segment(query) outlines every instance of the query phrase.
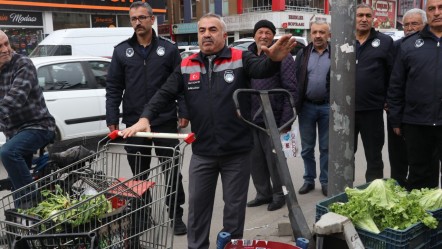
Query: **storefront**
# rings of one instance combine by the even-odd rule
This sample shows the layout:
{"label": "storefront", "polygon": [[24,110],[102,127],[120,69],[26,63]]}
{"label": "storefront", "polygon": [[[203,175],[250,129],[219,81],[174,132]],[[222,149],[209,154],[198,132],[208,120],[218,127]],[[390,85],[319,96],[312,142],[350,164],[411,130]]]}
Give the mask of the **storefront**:
{"label": "storefront", "polygon": [[[131,27],[128,14],[129,6],[136,0],[26,0],[11,0],[9,1],[0,1],[0,29],[4,31],[10,38],[11,44],[18,53],[29,54],[36,45],[46,36],[55,30],[70,28],[117,27]],[[147,0],[153,9],[155,15],[163,15],[166,13],[165,4],[165,0]],[[26,11],[21,10],[26,9]]]}
{"label": "storefront", "polygon": [[330,23],[331,19],[330,15],[314,13],[308,13],[289,11],[279,12],[270,12],[248,13],[237,15],[227,16],[223,18],[227,25],[228,37],[228,42],[230,43],[235,40],[245,37],[249,37],[253,36],[253,29],[256,22],[263,19],[272,20],[272,21],[276,28],[276,35],[280,35],[290,33],[299,36],[308,37],[309,29],[309,23],[313,20],[323,20]]}
{"label": "storefront", "polygon": [[21,54],[28,55],[44,37],[43,32],[43,17],[41,12],[32,12],[10,11],[0,10],[0,26],[2,31],[4,31],[9,38],[11,46],[16,52]]}
{"label": "storefront", "polygon": [[198,23],[195,22],[191,23],[173,24],[172,27],[173,40],[176,41],[177,45],[180,46],[198,45],[197,29],[197,24]]}

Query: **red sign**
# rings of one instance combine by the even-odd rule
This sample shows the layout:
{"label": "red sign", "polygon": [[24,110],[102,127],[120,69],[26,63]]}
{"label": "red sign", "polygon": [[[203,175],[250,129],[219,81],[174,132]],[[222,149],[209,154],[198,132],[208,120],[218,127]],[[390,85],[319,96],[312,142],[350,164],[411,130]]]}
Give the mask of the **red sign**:
{"label": "red sign", "polygon": [[374,14],[373,25],[374,28],[379,29],[392,29],[396,28],[396,20],[397,8],[396,1],[394,0],[368,0],[368,4],[372,6]]}

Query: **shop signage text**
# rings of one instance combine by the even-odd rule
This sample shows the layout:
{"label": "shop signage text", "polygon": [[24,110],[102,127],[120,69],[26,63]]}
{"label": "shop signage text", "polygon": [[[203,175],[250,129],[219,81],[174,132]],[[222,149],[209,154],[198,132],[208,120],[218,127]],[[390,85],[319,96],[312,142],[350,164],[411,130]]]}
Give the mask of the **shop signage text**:
{"label": "shop signage text", "polygon": [[0,11],[0,25],[4,25],[25,26],[43,26],[42,15],[42,13],[38,12],[30,12],[8,11]]}

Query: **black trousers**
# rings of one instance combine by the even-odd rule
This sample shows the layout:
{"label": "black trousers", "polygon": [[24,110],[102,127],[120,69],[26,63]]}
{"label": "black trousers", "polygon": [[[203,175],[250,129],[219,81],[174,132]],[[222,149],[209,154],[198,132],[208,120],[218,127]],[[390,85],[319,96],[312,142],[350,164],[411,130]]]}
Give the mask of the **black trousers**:
{"label": "black trousers", "polygon": [[437,151],[438,155],[442,155],[442,126],[428,126],[405,124],[403,126],[403,134],[405,138],[407,150],[408,159],[410,167],[409,169],[408,186],[409,189],[428,188],[434,188],[439,186],[439,178],[440,172],[439,167],[439,163],[434,163],[435,159],[435,151]]}
{"label": "black trousers", "polygon": [[387,122],[388,144],[388,148],[389,158],[391,170],[391,178],[395,179],[401,186],[406,187],[407,183],[408,169],[408,164],[406,144],[403,135],[399,136],[395,134],[389,122]]}
{"label": "black trousers", "polygon": [[[182,174],[178,173],[178,181],[177,204],[175,208],[175,195],[173,192],[176,188],[177,181],[176,178],[177,173],[176,170],[180,170],[179,167],[175,167],[170,173],[172,179],[169,180],[172,182],[170,190],[172,193],[170,196],[168,193],[168,198],[166,201],[170,210],[175,210],[175,218],[182,218],[183,214],[183,208],[181,207],[185,202],[185,194],[182,182]],[[173,139],[163,139],[155,138],[153,139],[147,138],[129,137],[126,142],[127,144],[140,145],[152,145],[163,147],[175,147],[180,141]],[[133,174],[135,175],[150,169],[151,160],[151,156],[144,157],[128,155],[128,161]],[[159,126],[152,126],[150,131],[161,133],[177,133],[177,123],[174,119]],[[143,155],[151,155],[151,148],[130,146],[126,146],[125,149],[129,154],[134,154],[139,153]],[[171,157],[173,154],[173,150],[161,149],[155,149],[155,154],[158,156]],[[149,178],[148,174],[144,174],[139,177],[141,181]],[[173,219],[173,212],[169,212],[169,217]]]}
{"label": "black trousers", "polygon": [[383,170],[384,166],[382,158],[382,150],[384,143],[385,136],[384,134],[384,130],[383,109],[379,110],[361,111],[355,112],[355,133],[354,131],[355,139],[355,148],[354,150],[356,154],[357,148],[357,140],[359,133],[361,135],[361,139],[364,147],[365,155],[367,163],[367,168],[365,176],[367,182],[374,181],[372,180],[383,178]]}

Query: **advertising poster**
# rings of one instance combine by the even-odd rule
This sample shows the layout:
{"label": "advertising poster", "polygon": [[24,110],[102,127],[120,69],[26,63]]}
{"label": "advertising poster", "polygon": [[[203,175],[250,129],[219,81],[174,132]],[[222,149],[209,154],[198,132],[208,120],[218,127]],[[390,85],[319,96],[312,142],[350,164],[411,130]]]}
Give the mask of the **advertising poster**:
{"label": "advertising poster", "polygon": [[367,4],[369,4],[372,6],[374,13],[373,23],[373,27],[377,29],[392,29],[396,28],[396,20],[397,8],[396,1],[388,0],[368,0]]}

